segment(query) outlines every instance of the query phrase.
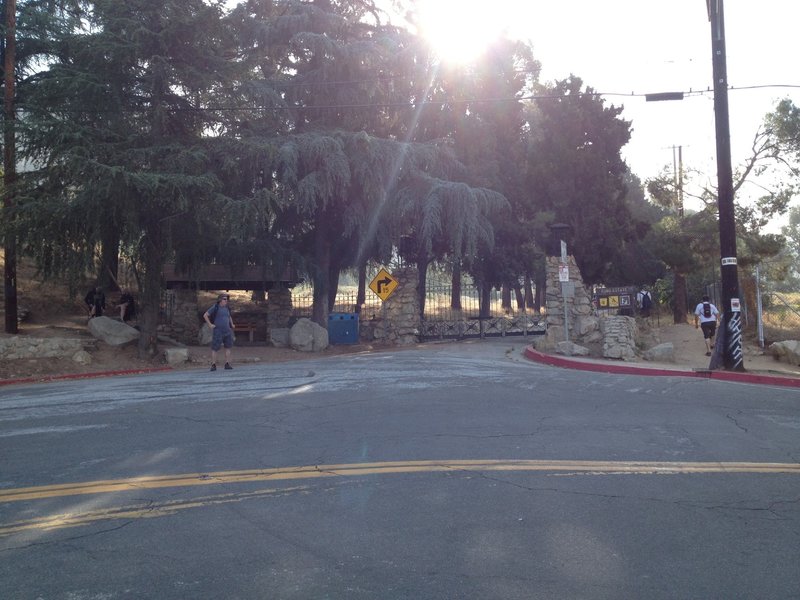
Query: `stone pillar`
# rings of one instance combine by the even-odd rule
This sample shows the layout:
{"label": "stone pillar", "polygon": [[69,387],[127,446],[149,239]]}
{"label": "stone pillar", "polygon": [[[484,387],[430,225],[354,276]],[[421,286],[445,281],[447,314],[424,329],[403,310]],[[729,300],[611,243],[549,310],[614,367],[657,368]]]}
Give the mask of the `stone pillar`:
{"label": "stone pillar", "polygon": [[277,285],[269,290],[266,303],[267,305],[267,324],[269,330],[283,328],[287,328],[292,315],[292,302],[291,289]]}
{"label": "stone pillar", "polygon": [[184,344],[191,345],[197,344],[201,324],[200,316],[208,307],[198,308],[198,298],[196,290],[189,289],[170,290],[174,300],[171,322],[163,324],[159,329],[171,337]]}
{"label": "stone pillar", "polygon": [[395,270],[392,275],[398,282],[398,286],[394,292],[385,302],[381,312],[387,316],[382,329],[375,332],[375,337],[380,340],[385,336],[389,342],[404,345],[418,343],[421,325],[420,320],[420,311],[418,291],[418,270],[414,267],[408,267]]}
{"label": "stone pillar", "polygon": [[[586,344],[598,342],[602,339],[597,318],[594,313],[591,296],[583,282],[580,272],[573,256],[567,256],[567,265],[569,272],[569,281],[574,285],[574,297],[566,298],[569,332],[569,340],[579,344]],[[546,343],[548,348],[553,348],[558,343],[566,340],[564,299],[559,275],[560,257],[550,256],[546,258],[546,318],[547,326]]]}

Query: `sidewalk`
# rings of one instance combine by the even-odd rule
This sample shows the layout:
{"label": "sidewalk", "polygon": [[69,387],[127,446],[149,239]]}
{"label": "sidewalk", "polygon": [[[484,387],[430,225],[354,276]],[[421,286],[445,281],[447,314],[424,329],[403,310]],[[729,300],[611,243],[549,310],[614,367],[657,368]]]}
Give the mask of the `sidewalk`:
{"label": "sidewalk", "polygon": [[800,367],[795,368],[787,364],[775,362],[776,371],[755,371],[735,372],[729,371],[712,371],[706,368],[692,368],[684,366],[661,363],[633,362],[598,358],[570,357],[537,351],[531,345],[524,349],[524,355],[527,359],[552,366],[592,372],[650,376],[677,376],[709,379],[742,383],[782,386],[800,389]]}

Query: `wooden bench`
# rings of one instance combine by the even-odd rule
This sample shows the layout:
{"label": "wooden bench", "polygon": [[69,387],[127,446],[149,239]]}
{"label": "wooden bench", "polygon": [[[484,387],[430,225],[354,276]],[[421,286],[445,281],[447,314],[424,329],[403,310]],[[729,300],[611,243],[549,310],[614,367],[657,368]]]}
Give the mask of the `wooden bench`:
{"label": "wooden bench", "polygon": [[258,324],[254,321],[250,320],[245,320],[241,322],[236,322],[235,331],[237,333],[248,333],[249,337],[249,342],[253,343],[254,339],[254,333],[257,329]]}

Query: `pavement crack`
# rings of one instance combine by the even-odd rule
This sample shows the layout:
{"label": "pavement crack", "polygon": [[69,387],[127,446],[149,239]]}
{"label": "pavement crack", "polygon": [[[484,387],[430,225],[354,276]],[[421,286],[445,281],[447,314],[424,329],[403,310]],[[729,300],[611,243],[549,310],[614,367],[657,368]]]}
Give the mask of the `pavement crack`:
{"label": "pavement crack", "polygon": [[740,424],[736,418],[730,414],[727,414],[726,417],[733,422],[736,427],[740,429],[746,433],[748,433],[748,429]]}

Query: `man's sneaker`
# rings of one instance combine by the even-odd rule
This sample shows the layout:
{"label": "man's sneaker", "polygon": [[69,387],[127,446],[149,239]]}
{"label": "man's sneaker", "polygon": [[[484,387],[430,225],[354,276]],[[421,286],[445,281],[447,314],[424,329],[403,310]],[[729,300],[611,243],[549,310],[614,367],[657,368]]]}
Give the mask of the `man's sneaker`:
{"label": "man's sneaker", "polygon": [[210,366],[210,371],[216,371],[217,368],[215,363],[212,363],[211,368]]}
{"label": "man's sneaker", "polygon": [[233,368],[227,361],[224,366],[224,369],[227,370],[232,370]]}

